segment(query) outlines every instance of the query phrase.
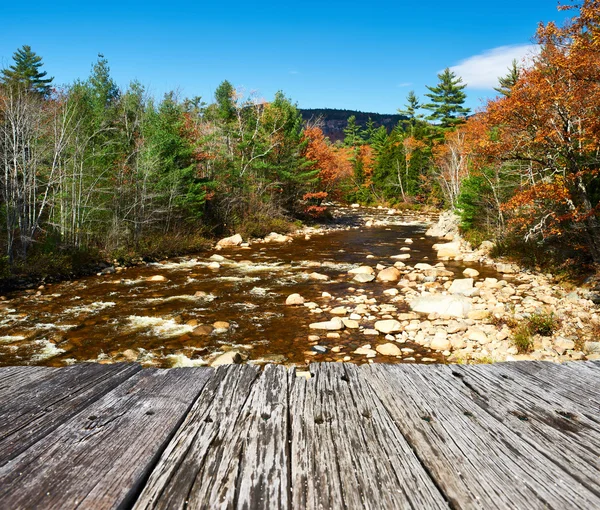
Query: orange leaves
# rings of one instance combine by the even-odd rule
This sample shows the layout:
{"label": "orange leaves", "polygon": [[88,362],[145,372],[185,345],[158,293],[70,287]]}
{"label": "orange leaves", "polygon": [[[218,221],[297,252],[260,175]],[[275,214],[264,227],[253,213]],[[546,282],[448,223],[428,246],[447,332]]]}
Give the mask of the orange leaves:
{"label": "orange leaves", "polygon": [[309,160],[314,162],[314,167],[319,170],[319,177],[322,189],[329,192],[333,192],[336,188],[339,181],[348,177],[352,172],[351,161],[351,151],[347,148],[341,147],[337,148],[332,146],[325,137],[321,129],[317,127],[307,127],[304,131],[304,137],[308,141],[305,152],[305,157]]}

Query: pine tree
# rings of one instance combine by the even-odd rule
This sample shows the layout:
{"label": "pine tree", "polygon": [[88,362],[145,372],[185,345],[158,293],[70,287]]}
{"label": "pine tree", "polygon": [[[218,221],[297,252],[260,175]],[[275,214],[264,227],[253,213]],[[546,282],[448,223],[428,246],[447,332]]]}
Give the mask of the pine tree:
{"label": "pine tree", "polygon": [[518,81],[519,77],[519,69],[518,64],[516,59],[513,59],[511,65],[508,69],[508,74],[503,77],[498,77],[499,84],[500,86],[493,89],[502,95],[506,97],[510,96],[512,89]]}
{"label": "pine tree", "polygon": [[415,94],[415,93],[412,89],[408,94],[406,100],[407,102],[404,109],[398,109],[398,114],[404,115],[408,117],[412,126],[417,119],[422,118],[422,115],[417,113],[417,112],[422,106],[419,101],[419,98]]}
{"label": "pine tree", "polygon": [[343,131],[345,135],[344,142],[345,146],[355,147],[353,146],[361,145],[362,141],[360,133],[360,128],[356,122],[356,117],[353,115],[348,118],[346,126]]}
{"label": "pine tree", "polygon": [[452,128],[464,122],[464,117],[470,113],[470,109],[462,106],[466,98],[466,94],[463,91],[467,85],[462,82],[462,78],[458,77],[448,68],[438,75],[439,82],[437,86],[432,87],[426,86],[431,93],[425,95],[433,102],[423,105],[424,108],[433,112],[426,119],[440,123],[440,127],[444,129]]}
{"label": "pine tree", "polygon": [[49,95],[51,91],[50,85],[53,80],[53,77],[45,78],[48,72],[39,70],[43,65],[42,58],[32,51],[30,46],[24,45],[13,54],[13,58],[14,64],[0,71],[2,78],[2,82],[6,85],[24,89],[29,92],[35,93],[45,97]]}

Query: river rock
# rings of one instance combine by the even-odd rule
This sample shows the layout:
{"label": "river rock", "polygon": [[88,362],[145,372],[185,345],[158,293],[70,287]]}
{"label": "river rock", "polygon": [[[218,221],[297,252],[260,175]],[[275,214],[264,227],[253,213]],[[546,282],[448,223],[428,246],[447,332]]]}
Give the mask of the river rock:
{"label": "river rock", "polygon": [[471,295],[474,289],[473,284],[474,286],[474,280],[471,278],[466,278],[464,279],[457,279],[453,281],[448,291],[452,294],[460,294],[468,296]]}
{"label": "river rock", "polygon": [[285,304],[289,306],[302,305],[305,303],[305,299],[299,294],[298,293],[294,293],[294,294],[289,295],[286,300]]}
{"label": "river rock", "polygon": [[386,356],[400,356],[402,353],[399,347],[392,343],[387,343],[380,345],[376,346],[376,351],[380,354]]}
{"label": "river rock", "polygon": [[398,321],[394,319],[388,319],[386,320],[377,321],[374,326],[376,330],[385,334],[402,331],[402,324]]}
{"label": "river rock", "polygon": [[559,336],[554,342],[553,347],[560,355],[564,354],[566,350],[571,350],[575,349],[575,342],[569,339]]}
{"label": "river rock", "polygon": [[502,263],[496,263],[495,266],[496,270],[501,273],[508,274],[513,274],[519,272],[519,267],[514,264]]}
{"label": "river rock", "polygon": [[192,332],[191,331],[192,336],[205,336],[210,335],[213,331],[214,330],[213,326],[207,325],[201,325],[196,327],[195,327]]}
{"label": "river rock", "polygon": [[327,353],[327,347],[319,345],[314,345],[316,346],[312,346],[312,350],[320,354],[324,354]]}
{"label": "river rock", "polygon": [[356,203],[352,203],[350,207],[354,209],[362,207],[359,205],[361,204]]}
{"label": "river rock", "polygon": [[362,273],[360,274],[356,274],[353,279],[355,281],[361,283],[367,283],[372,281],[376,279],[374,274],[366,274]]}
{"label": "river rock", "polygon": [[466,338],[476,342],[483,345],[487,344],[491,341],[488,336],[485,332],[478,328],[469,328],[466,333]]}
{"label": "river rock", "polygon": [[214,326],[215,330],[228,330],[230,327],[230,323],[223,321],[215,321],[217,322],[213,323],[213,328]]}
{"label": "river rock", "polygon": [[349,329],[358,329],[359,327],[359,323],[356,319],[343,318],[342,321],[345,327]]}
{"label": "river rock", "polygon": [[215,367],[223,365],[238,364],[242,362],[242,357],[240,353],[236,351],[228,351],[218,356],[211,362],[211,366]]}
{"label": "river rock", "polygon": [[165,276],[161,275],[156,275],[146,278],[146,281],[149,282],[167,282],[168,280]]}
{"label": "river rock", "polygon": [[474,278],[480,275],[479,271],[476,270],[472,268],[467,268],[463,271],[463,275],[464,275],[469,278]]}
{"label": "river rock", "polygon": [[395,282],[399,280],[401,275],[400,271],[394,267],[389,267],[380,271],[377,275],[377,280],[381,282]]}
{"label": "river rock", "polygon": [[430,314],[435,313],[452,317],[463,318],[468,314],[471,309],[471,301],[465,297],[458,295],[437,295],[431,294],[418,297],[410,303],[411,309],[417,312]]}
{"label": "river rock", "polygon": [[363,355],[368,357],[369,358],[376,357],[377,353],[378,352],[370,348],[364,347],[360,347],[354,351],[354,354]]}
{"label": "river rock", "polygon": [[451,242],[449,243],[434,244],[433,247],[437,252],[438,258],[445,260],[451,260],[456,258],[461,254],[460,243],[458,242]]}
{"label": "river rock", "polygon": [[327,281],[330,279],[329,276],[315,272],[308,274],[308,277],[313,280],[322,281]]}
{"label": "river rock", "polygon": [[275,232],[272,232],[263,239],[267,242],[284,243],[293,241],[291,240],[293,239],[289,236],[280,234]]}
{"label": "river rock", "polygon": [[221,262],[225,260],[225,257],[222,256],[217,254],[213,254],[210,258],[209,256],[209,260],[219,262]]}
{"label": "river rock", "polygon": [[213,261],[214,262],[209,263],[207,267],[210,269],[219,269],[221,266],[219,262]]}
{"label": "river rock", "polygon": [[419,270],[430,270],[435,268],[431,265],[426,263],[417,263],[416,265],[415,263],[414,269]]}
{"label": "river rock", "polygon": [[370,266],[361,266],[359,267],[348,270],[348,274],[358,275],[356,274],[366,274],[371,275],[375,273],[374,269]]}
{"label": "river rock", "polygon": [[337,317],[335,317],[330,320],[323,322],[313,323],[308,326],[312,329],[334,331],[344,329],[344,325],[341,319]]}
{"label": "river rock", "polygon": [[218,240],[217,246],[223,247],[236,246],[242,244],[243,240],[241,235],[239,234],[235,234],[235,235],[225,238],[224,238],[219,241]]}
{"label": "river rock", "polygon": [[431,350],[443,351],[448,351],[451,347],[451,341],[445,336],[436,334],[432,340],[430,346]]}

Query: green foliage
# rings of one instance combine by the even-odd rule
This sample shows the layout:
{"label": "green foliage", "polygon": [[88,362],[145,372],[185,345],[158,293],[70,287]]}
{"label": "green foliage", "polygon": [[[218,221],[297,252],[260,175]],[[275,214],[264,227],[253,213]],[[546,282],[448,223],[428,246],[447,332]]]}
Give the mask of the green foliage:
{"label": "green foliage", "polygon": [[513,58],[511,65],[508,69],[508,73],[503,77],[498,78],[499,83],[499,87],[493,89],[505,97],[510,96],[511,91],[517,82],[519,78],[519,69],[517,60]]}
{"label": "green foliage", "polygon": [[554,313],[548,313],[543,312],[531,314],[527,321],[527,326],[531,334],[538,334],[542,336],[550,336],[560,327],[560,321],[555,317]]}
{"label": "green foliage", "polygon": [[485,206],[482,199],[489,189],[487,182],[482,175],[472,175],[463,180],[461,187],[461,191],[457,199],[457,211],[461,221],[460,226],[462,229],[468,231],[476,228],[482,216],[482,210]]}
{"label": "green foliage", "polygon": [[516,347],[519,354],[522,354],[530,352],[533,350],[533,341],[532,337],[531,332],[527,324],[520,324],[513,333],[512,338],[513,345]]}
{"label": "green foliage", "polygon": [[470,109],[463,106],[466,98],[464,91],[466,84],[463,83],[461,78],[457,77],[455,73],[446,68],[442,73],[438,74],[439,84],[433,87],[427,86],[430,92],[426,95],[431,101],[430,103],[423,105],[423,108],[432,111],[427,119],[438,123],[442,129],[453,128],[464,122],[464,118],[470,113]]}
{"label": "green foliage", "polygon": [[43,97],[49,96],[51,89],[52,77],[46,79],[47,71],[41,71],[42,64],[42,57],[38,56],[28,45],[24,45],[13,54],[13,58],[14,64],[0,71],[2,78],[2,83],[10,87],[21,88],[28,92],[37,94]]}

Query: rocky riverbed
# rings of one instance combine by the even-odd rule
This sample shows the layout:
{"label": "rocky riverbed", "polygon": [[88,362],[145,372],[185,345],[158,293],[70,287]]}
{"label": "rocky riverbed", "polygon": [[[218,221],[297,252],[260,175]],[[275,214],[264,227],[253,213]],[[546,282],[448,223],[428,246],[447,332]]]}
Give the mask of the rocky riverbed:
{"label": "rocky riverbed", "polygon": [[[306,228],[291,236],[274,233],[263,239],[243,239],[237,235],[220,241],[208,253],[129,268],[111,266],[95,276],[4,296],[0,306],[0,365],[37,364],[57,366],[86,361],[105,363],[132,361],[159,367],[216,365],[241,362],[291,364],[302,367],[313,361],[382,362],[393,363],[486,362],[519,359],[549,359],[558,361],[598,357],[598,309],[585,289],[565,290],[549,275],[533,274],[489,257],[490,242],[473,251],[457,234],[455,219],[445,213],[438,218],[393,210],[357,208],[337,209],[338,222],[328,227]],[[553,331],[530,335],[532,352],[520,353],[514,341],[520,326],[533,317],[553,317]]]}

